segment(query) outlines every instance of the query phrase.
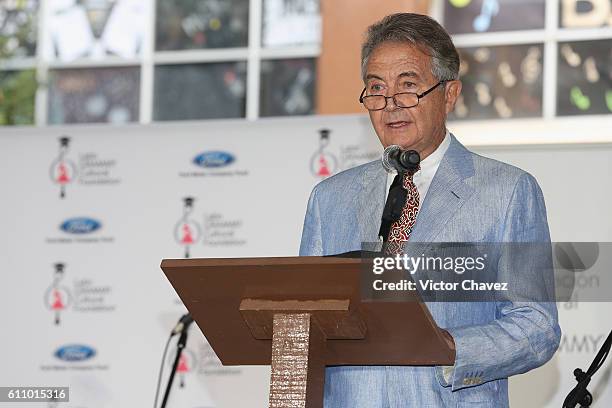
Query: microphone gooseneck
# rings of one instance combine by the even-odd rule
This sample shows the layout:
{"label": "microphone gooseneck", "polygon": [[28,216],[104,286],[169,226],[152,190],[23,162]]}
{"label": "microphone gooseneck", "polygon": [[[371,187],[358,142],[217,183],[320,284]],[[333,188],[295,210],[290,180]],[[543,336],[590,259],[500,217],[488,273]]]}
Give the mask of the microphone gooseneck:
{"label": "microphone gooseneck", "polygon": [[[170,335],[169,340],[176,334],[180,334],[176,348],[176,353],[164,395],[160,408],[165,408],[167,404],[172,386],[177,370],[183,350],[186,346],[189,331],[189,327],[194,321],[190,313],[187,313],[182,316]],[[161,370],[159,378],[161,379]],[[157,401],[157,392],[156,394],[156,403]],[[164,354],[167,353],[165,349]],[[162,367],[163,369],[163,362]]]}

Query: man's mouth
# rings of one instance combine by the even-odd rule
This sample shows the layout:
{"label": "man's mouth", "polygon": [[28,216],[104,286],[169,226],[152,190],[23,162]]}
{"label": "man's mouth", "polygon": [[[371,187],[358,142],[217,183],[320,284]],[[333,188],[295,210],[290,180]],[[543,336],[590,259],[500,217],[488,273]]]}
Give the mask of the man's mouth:
{"label": "man's mouth", "polygon": [[385,123],[387,124],[385,125],[391,128],[400,128],[405,127],[411,124],[411,122],[407,121],[395,121],[391,122]]}

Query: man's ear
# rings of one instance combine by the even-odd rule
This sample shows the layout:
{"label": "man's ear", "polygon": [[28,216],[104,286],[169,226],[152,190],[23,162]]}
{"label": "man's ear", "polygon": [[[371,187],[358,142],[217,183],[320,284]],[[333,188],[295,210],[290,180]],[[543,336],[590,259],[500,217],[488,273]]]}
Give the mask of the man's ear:
{"label": "man's ear", "polygon": [[455,104],[461,92],[462,84],[460,80],[453,80],[447,82],[445,88],[445,109],[447,115],[454,110]]}

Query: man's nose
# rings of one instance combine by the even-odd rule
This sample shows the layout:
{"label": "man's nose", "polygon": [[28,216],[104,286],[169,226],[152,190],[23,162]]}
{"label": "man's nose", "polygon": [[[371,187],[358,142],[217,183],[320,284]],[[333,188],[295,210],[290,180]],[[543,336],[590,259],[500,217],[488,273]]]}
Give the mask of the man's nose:
{"label": "man's nose", "polygon": [[398,107],[395,103],[394,99],[394,95],[390,95],[392,96],[385,96],[386,100],[386,104],[385,109],[387,111],[392,111],[398,109]]}

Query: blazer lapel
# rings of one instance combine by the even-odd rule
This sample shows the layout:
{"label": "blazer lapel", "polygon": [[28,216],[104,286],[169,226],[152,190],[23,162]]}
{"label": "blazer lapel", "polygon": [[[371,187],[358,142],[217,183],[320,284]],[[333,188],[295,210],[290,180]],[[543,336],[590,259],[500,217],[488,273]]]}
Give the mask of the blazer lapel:
{"label": "blazer lapel", "polygon": [[361,181],[361,190],[358,196],[359,197],[357,218],[357,222],[359,226],[361,242],[378,242],[378,233],[380,226],[381,218],[384,207],[386,180],[387,174],[379,160],[378,160],[367,165],[363,174]]}
{"label": "blazer lapel", "polygon": [[410,238],[411,242],[433,242],[448,222],[456,212],[474,192],[473,188],[463,181],[474,174],[473,162],[471,153],[451,134],[451,143],[441,162],[428,190],[421,209],[418,214],[416,224]]}

